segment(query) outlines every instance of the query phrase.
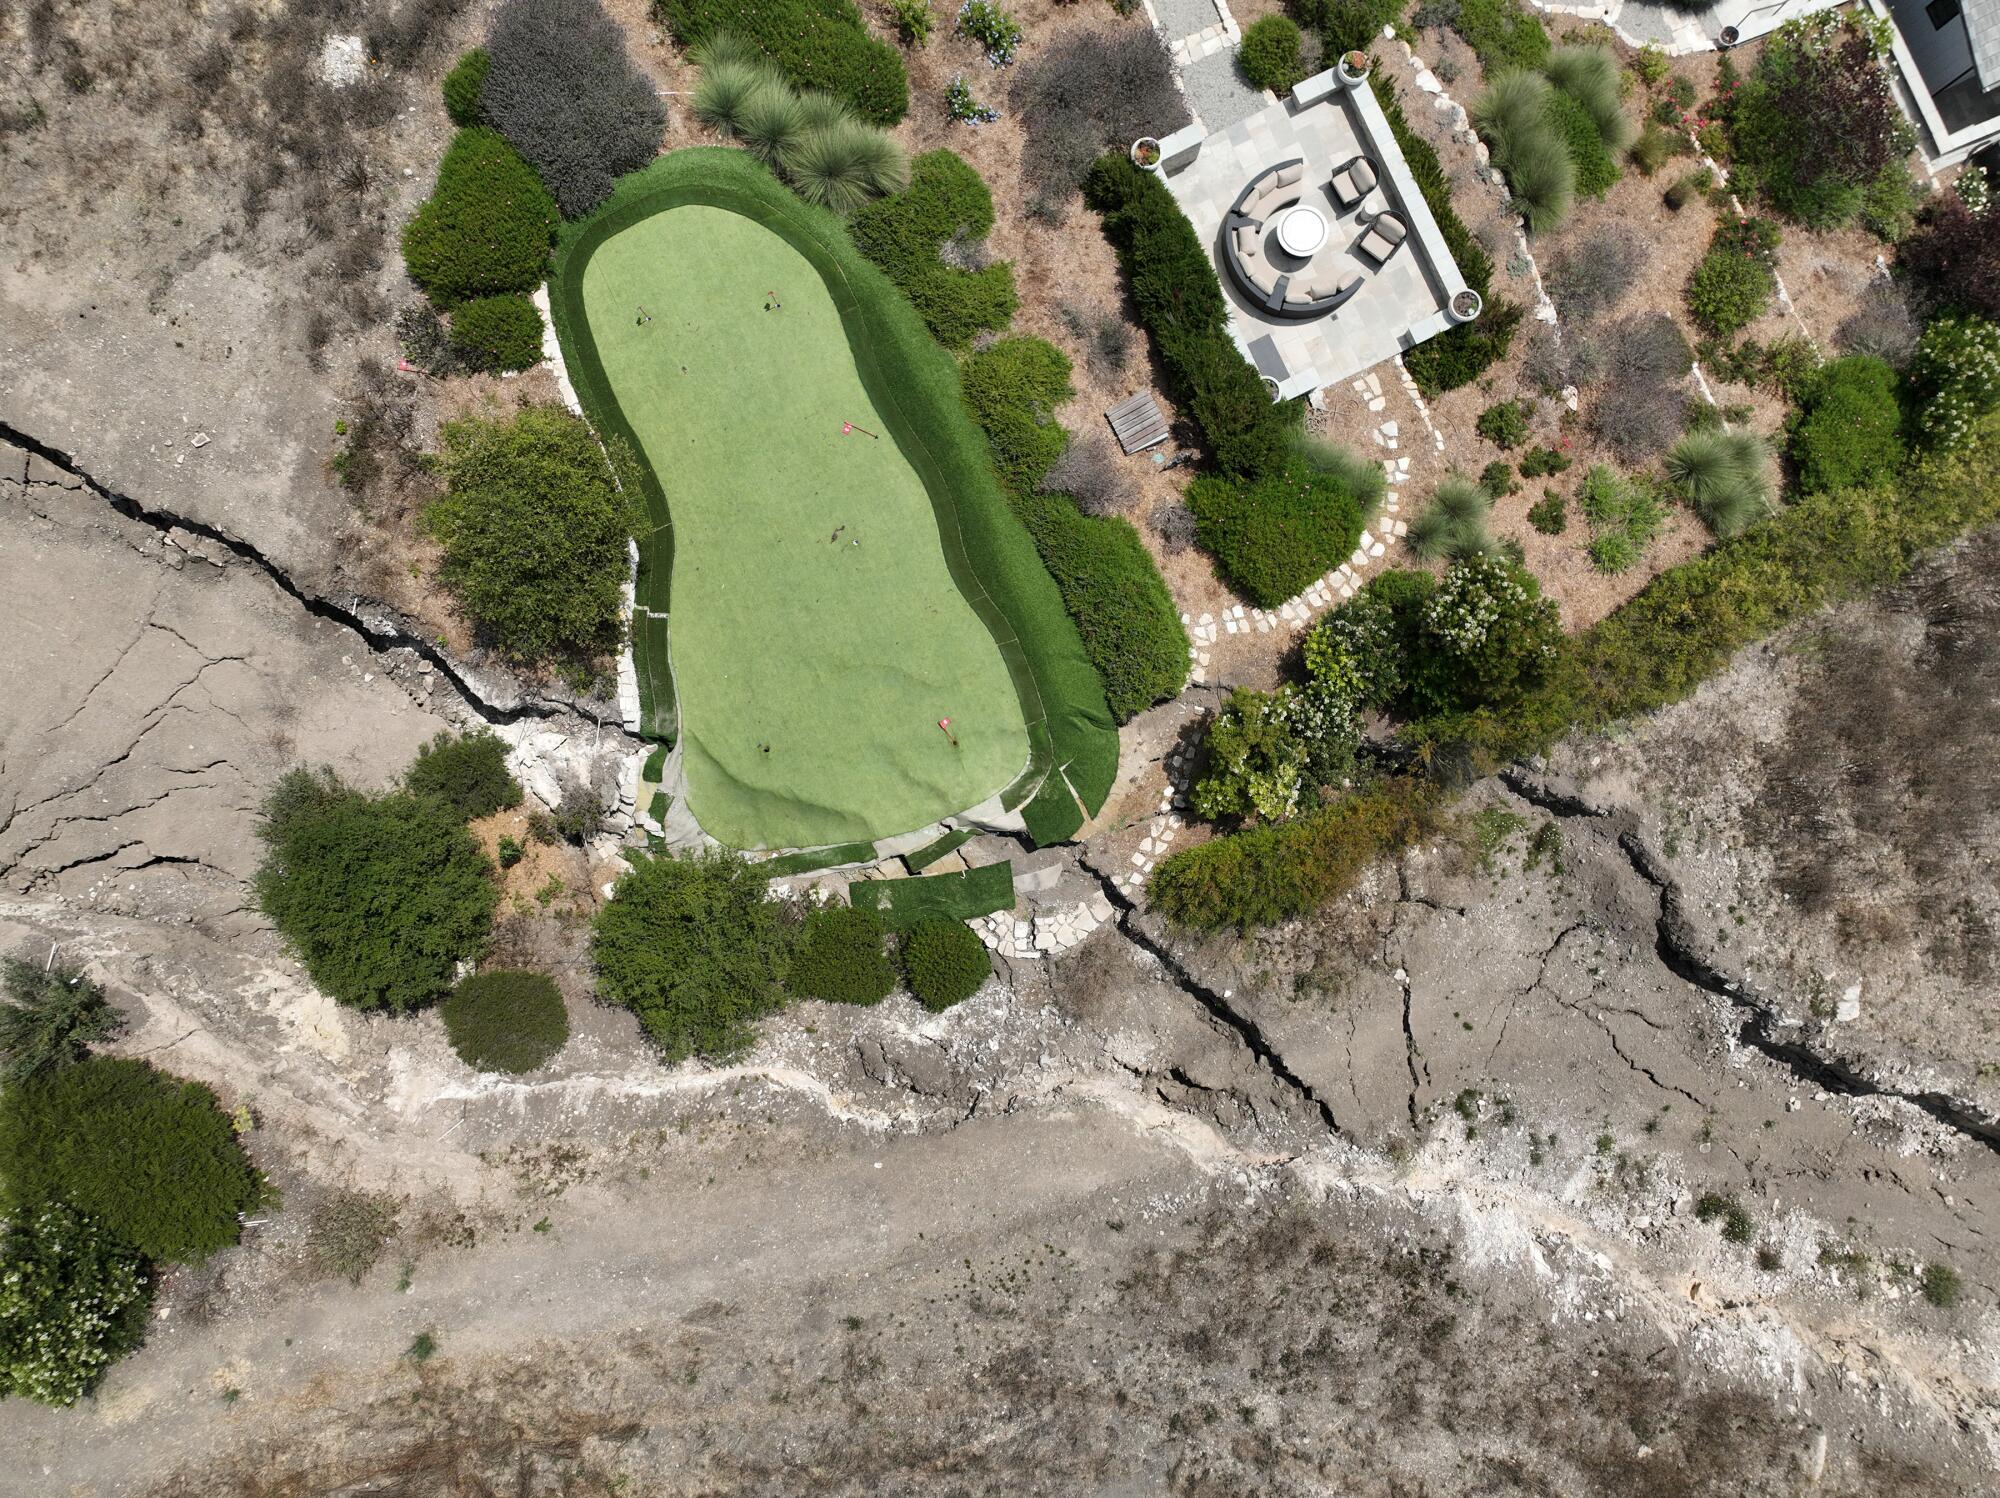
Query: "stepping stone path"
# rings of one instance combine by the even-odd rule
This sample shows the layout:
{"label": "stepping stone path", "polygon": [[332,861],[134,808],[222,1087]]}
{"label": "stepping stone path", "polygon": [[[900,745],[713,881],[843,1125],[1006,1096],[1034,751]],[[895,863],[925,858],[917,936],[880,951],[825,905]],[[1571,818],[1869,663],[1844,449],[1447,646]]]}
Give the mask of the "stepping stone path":
{"label": "stepping stone path", "polygon": [[1021,920],[1011,912],[998,912],[968,922],[990,951],[1006,959],[1037,960],[1066,951],[1084,940],[1100,925],[1114,918],[1116,910],[1109,898],[1100,892],[1077,904]]}

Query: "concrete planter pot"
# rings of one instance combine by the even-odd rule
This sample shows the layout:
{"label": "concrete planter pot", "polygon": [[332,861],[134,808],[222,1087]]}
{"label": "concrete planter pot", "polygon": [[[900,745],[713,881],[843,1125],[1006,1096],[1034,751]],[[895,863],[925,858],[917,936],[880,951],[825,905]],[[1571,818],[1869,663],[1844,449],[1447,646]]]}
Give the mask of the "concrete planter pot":
{"label": "concrete planter pot", "polygon": [[1143,137],[1134,142],[1130,150],[1130,157],[1134,164],[1142,169],[1155,172],[1160,170],[1162,159],[1162,151],[1160,141],[1151,137]]}
{"label": "concrete planter pot", "polygon": [[1483,301],[1478,293],[1468,288],[1455,294],[1449,306],[1449,314],[1454,322],[1463,323],[1475,320],[1483,310]]}
{"label": "concrete planter pot", "polygon": [[1365,54],[1357,52],[1350,52],[1343,55],[1338,64],[1337,69],[1340,79],[1350,88],[1358,86],[1365,82],[1370,72],[1369,60]]}

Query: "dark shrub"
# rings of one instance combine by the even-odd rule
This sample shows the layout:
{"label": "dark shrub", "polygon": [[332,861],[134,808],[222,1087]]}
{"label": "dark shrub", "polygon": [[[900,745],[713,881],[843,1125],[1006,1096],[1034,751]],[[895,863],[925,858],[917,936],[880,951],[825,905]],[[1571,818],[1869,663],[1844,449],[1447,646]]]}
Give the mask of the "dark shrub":
{"label": "dark shrub", "polygon": [[546,276],[558,210],[533,169],[497,131],[483,126],[459,130],[441,162],[436,188],[402,232],[402,250],[409,277],[441,306],[449,307],[474,298],[533,290]]}
{"label": "dark shrub", "polygon": [[849,227],[857,246],[907,294],[935,338],[948,348],[963,348],[978,332],[1004,330],[1019,304],[1011,264],[997,261],[975,270],[946,264],[939,256],[947,242],[977,241],[992,228],[993,213],[989,189],[976,171],[949,150],[937,150],[915,158],[908,190],[873,202],[856,213]]}
{"label": "dark shrub", "polygon": [[1548,535],[1561,534],[1567,527],[1567,510],[1565,497],[1559,492],[1551,489],[1528,510],[1527,518],[1531,526],[1540,533]]}
{"label": "dark shrub", "polygon": [[990,959],[978,936],[964,923],[942,917],[927,917],[918,921],[902,939],[900,958],[906,982],[912,994],[928,1009],[938,1013],[975,994],[991,975]]}
{"label": "dark shrub", "polygon": [[1534,408],[1532,400],[1509,400],[1496,403],[1486,408],[1476,420],[1476,432],[1505,452],[1525,443],[1529,435],[1529,420]]}
{"label": "dark shrub", "polygon": [[517,371],[531,367],[542,359],[543,324],[539,311],[524,294],[476,298],[457,305],[450,314],[450,339],[456,359],[466,368],[488,371]]}
{"label": "dark shrub", "polygon": [[1121,723],[1153,704],[1176,696],[1185,682],[1189,661],[1187,640],[1174,602],[1138,532],[1124,519],[1087,517],[1061,496],[1033,495],[1017,497],[1014,509],[1026,525],[1101,678],[1112,714]]}
{"label": "dark shrub", "polygon": [[1901,431],[1902,417],[1896,373],[1881,360],[1865,356],[1852,356],[1827,363],[1806,386],[1804,409],[1793,430],[1790,447],[1801,490],[1808,492],[1885,484],[1892,480],[1906,457]]}
{"label": "dark shrub", "polygon": [[1327,57],[1335,57],[1351,50],[1365,50],[1379,40],[1385,27],[1401,16],[1408,0],[1296,0],[1294,8],[1301,22],[1318,33]]}
{"label": "dark shrub", "polygon": [[1163,550],[1169,555],[1178,555],[1195,546],[1198,540],[1198,524],[1192,512],[1183,502],[1169,501],[1157,506],[1150,517],[1149,523]]}
{"label": "dark shrub", "polygon": [[461,981],[442,1007],[442,1017],[453,1048],[465,1063],[481,1071],[517,1074],[535,1070],[561,1050],[569,1035],[567,1012],[559,989],[547,975],[528,971],[496,970],[480,972]]}
{"label": "dark shrub", "polygon": [[780,979],[788,962],[788,936],[780,925],[777,907],[765,900],[766,880],[739,856],[724,850],[709,850],[680,857],[637,855],[594,922],[592,951],[603,999],[630,1008],[670,1063],[698,1055],[710,1060],[727,1059],[750,1046],[752,1021],[779,1008],[783,1001]]}
{"label": "dark shrub", "polygon": [[0,1058],[5,1058],[0,1078],[14,1084],[84,1060],[93,1045],[114,1038],[125,1022],[107,1000],[101,988],[73,964],[7,958],[0,965],[6,997],[0,1003]]}
{"label": "dark shrub", "polygon": [[464,127],[482,123],[481,100],[482,89],[490,64],[485,48],[475,47],[463,54],[442,81],[442,93],[448,116],[454,125]]}
{"label": "dark shrub", "polygon": [[1595,231],[1558,253],[1547,272],[1548,292],[1557,303],[1566,322],[1573,324],[1588,323],[1612,306],[1628,290],[1649,259],[1648,251],[1638,237],[1618,227],[1608,227]]}
{"label": "dark shrub", "polygon": [[441,434],[446,494],[427,508],[424,522],[445,548],[439,575],[491,643],[515,661],[538,662],[564,657],[592,657],[618,648],[622,630],[622,588],[627,576],[631,510],[616,486],[604,452],[585,422],[556,407],[530,407],[504,423],[476,419],[446,424]]}
{"label": "dark shrub", "polygon": [[1058,41],[1043,55],[1023,64],[1008,99],[1027,133],[1022,166],[1029,182],[1041,197],[1066,200],[1081,186],[1094,161],[1106,150],[1124,150],[1142,136],[1164,137],[1189,122],[1188,108],[1176,84],[1167,49],[1151,26],[1133,26],[1109,35],[1091,31]]}
{"label": "dark shrub", "polygon": [[300,769],[283,776],[265,800],[260,834],[268,851],[253,882],[261,909],[297,953],[316,985],[340,1003],[366,1010],[384,1008],[397,1013],[435,1001],[450,989],[459,963],[476,955],[486,940],[497,897],[488,862],[454,809],[438,800],[399,793],[373,799],[341,784],[329,770],[316,773]]}
{"label": "dark shrub", "polygon": [[1917,231],[1899,245],[1897,266],[1943,305],[2000,322],[2000,213],[1989,206],[1976,213],[1970,209],[1956,191],[1944,191],[1918,215]]}
{"label": "dark shrub", "polygon": [[507,745],[490,731],[484,730],[458,738],[442,732],[419,749],[418,758],[405,773],[405,787],[411,794],[433,798],[448,806],[461,820],[470,821],[522,804],[523,791],[506,766]]}
{"label": "dark shrub", "polygon": [[605,818],[605,804],[598,792],[580,779],[567,779],[561,786],[559,799],[551,819],[555,833],[561,840],[579,847],[602,830]]}
{"label": "dark shrub", "polygon": [[1624,319],[1607,333],[1604,363],[1611,376],[1597,389],[1587,414],[1588,427],[1628,465],[1635,465],[1657,454],[1681,433],[1685,419],[1683,391],[1693,364],[1693,352],[1672,318],[1658,313]]}
{"label": "dark shrub", "polygon": [[17,1396],[65,1408],[91,1392],[112,1363],[140,1345],[152,1292],[143,1257],[93,1220],[62,1204],[48,1203],[20,1212],[16,1220],[0,1224],[0,1378],[0,1397]]}
{"label": "dark shrub", "polygon": [[1046,340],[1029,337],[1005,338],[967,359],[962,368],[964,399],[976,422],[987,432],[996,469],[1007,486],[1018,493],[1030,492],[1060,456],[1067,441],[1067,433],[1054,419],[1055,410],[1073,397],[1068,357]]}
{"label": "dark shrub", "polygon": [[813,908],[806,914],[799,943],[793,952],[784,986],[791,997],[857,1005],[876,1005],[892,991],[896,975],[884,951],[884,930],[879,915],[872,909],[835,905]]}
{"label": "dark shrub", "polygon": [[901,121],[908,108],[908,84],[901,58],[893,46],[870,35],[854,0],[655,0],[654,10],[684,46],[705,41],[719,33],[732,35],[756,47],[797,86],[823,90],[848,101],[864,120],[887,127]]}
{"label": "dark shrub", "polygon": [[1298,25],[1283,15],[1267,15],[1253,22],[1243,30],[1238,52],[1238,62],[1243,75],[1254,86],[1283,96],[1306,76],[1302,64],[1302,40]]}
{"label": "dark shrub", "polygon": [[481,117],[501,131],[534,167],[566,216],[581,217],[608,196],[616,178],[654,159],[666,126],[666,111],[653,85],[629,61],[621,30],[595,0],[502,0],[485,45],[490,63],[479,94]]}
{"label": "dark shrub", "polygon": [[238,1238],[238,1217],[264,1199],[264,1181],[243,1154],[229,1119],[208,1087],[160,1071],[140,1060],[94,1057],[8,1089],[0,1099],[0,1190],[9,1216],[48,1202],[62,1202],[97,1220],[105,1230],[151,1259],[180,1263],[198,1262]]}
{"label": "dark shrub", "polygon": [[1188,489],[1188,503],[1197,518],[1201,546],[1210,552],[1232,587],[1262,608],[1276,608],[1348,557],[1384,488],[1381,468],[1341,453],[1335,461],[1319,462],[1302,448],[1261,478],[1243,482],[1216,477],[1198,478]]}

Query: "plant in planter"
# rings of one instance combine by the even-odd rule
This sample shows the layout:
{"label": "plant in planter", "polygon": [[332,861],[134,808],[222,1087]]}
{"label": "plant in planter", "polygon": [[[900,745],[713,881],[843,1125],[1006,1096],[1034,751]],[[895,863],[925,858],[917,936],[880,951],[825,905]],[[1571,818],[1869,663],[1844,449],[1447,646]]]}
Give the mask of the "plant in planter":
{"label": "plant in planter", "polygon": [[1367,53],[1357,50],[1351,50],[1343,55],[1340,62],[1340,72],[1349,79],[1357,81],[1365,77],[1369,71],[1370,63]]}
{"label": "plant in planter", "polygon": [[1161,159],[1161,146],[1157,139],[1150,137],[1142,137],[1131,147],[1131,158],[1136,165],[1149,170],[1157,167]]}

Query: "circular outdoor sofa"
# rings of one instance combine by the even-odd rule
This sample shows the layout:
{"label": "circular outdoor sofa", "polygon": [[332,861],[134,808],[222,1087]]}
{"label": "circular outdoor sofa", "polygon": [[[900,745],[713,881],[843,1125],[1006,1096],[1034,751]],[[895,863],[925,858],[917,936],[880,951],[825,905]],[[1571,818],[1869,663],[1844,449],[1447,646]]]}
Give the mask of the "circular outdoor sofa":
{"label": "circular outdoor sofa", "polygon": [[[1309,191],[1303,158],[1270,166],[1247,183],[1223,220],[1222,253],[1236,281],[1268,315],[1308,319],[1333,312],[1360,290],[1365,278],[1348,270],[1339,258],[1320,265],[1317,254],[1302,257],[1273,244],[1281,215],[1301,206]],[[1333,173],[1326,184],[1329,197],[1343,209],[1356,209],[1379,183],[1375,165],[1365,156],[1356,156]],[[1353,249],[1380,267],[1396,253],[1407,236],[1407,227],[1393,211],[1374,214]]]}

